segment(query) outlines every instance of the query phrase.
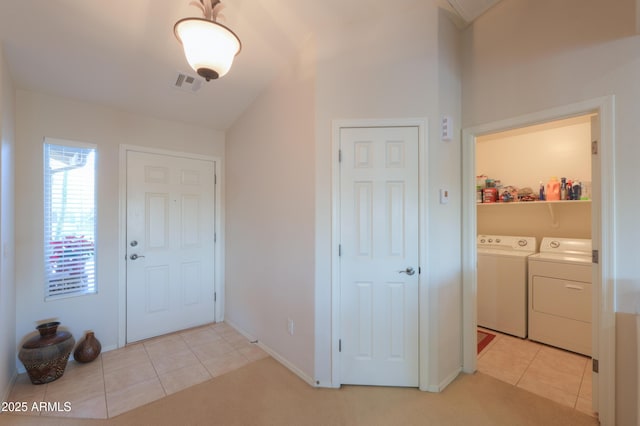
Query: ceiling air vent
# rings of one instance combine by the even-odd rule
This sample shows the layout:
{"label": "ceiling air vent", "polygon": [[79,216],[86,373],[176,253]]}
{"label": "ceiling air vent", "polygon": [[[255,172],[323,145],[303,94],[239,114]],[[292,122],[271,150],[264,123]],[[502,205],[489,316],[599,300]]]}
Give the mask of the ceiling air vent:
{"label": "ceiling air vent", "polygon": [[198,91],[202,86],[203,79],[191,75],[179,72],[178,72],[175,79],[173,84],[174,88],[178,89],[182,91],[194,93]]}

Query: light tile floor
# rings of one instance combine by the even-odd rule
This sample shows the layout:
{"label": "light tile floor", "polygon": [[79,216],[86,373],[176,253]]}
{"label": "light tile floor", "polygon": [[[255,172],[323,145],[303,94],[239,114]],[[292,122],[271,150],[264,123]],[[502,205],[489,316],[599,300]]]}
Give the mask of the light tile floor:
{"label": "light tile floor", "polygon": [[591,409],[592,391],[591,368],[591,358],[535,342],[478,328],[482,331],[486,331],[497,335],[478,355],[478,371],[508,383],[575,409],[592,416],[598,417]]}
{"label": "light tile floor", "polygon": [[[91,363],[83,364],[70,361],[63,376],[57,380],[43,385],[32,385],[26,374],[19,375],[7,401],[25,403],[29,409],[22,414],[90,418],[109,418],[241,367],[269,355],[226,323],[217,323],[164,336],[129,345],[124,348],[103,353]],[[55,403],[42,411],[32,410],[34,401],[37,405],[42,402]],[[64,410],[66,402],[70,403],[70,410]]]}
{"label": "light tile floor", "polygon": [[[93,362],[83,365],[70,360],[63,376],[56,381],[43,385],[32,385],[25,373],[19,376],[7,401],[25,403],[29,409],[21,414],[90,418],[109,418],[241,367],[269,355],[225,323],[218,323],[164,336],[129,345],[124,348],[104,353]],[[591,410],[591,386],[590,358],[527,340],[484,330],[497,335],[478,355],[478,371],[596,417]],[[30,409],[41,402],[53,403],[46,412]],[[65,410],[65,403],[70,403],[70,410]],[[50,412],[57,402],[58,409]]]}

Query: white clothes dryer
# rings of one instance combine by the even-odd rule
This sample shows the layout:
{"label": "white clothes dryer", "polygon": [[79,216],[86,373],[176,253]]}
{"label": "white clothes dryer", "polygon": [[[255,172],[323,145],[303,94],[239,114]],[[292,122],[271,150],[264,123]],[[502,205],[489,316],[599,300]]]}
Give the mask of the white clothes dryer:
{"label": "white clothes dryer", "polygon": [[529,257],[529,339],[590,356],[592,348],[592,246],[591,239],[545,238],[541,241],[540,252]]}
{"label": "white clothes dryer", "polygon": [[536,252],[536,237],[479,235],[477,239],[477,322],[479,326],[523,338],[527,338],[527,257]]}

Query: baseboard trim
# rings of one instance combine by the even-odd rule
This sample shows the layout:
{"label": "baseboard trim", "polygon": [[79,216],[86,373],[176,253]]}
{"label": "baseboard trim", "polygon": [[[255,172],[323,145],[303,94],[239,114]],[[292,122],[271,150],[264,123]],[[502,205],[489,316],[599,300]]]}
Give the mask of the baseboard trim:
{"label": "baseboard trim", "polygon": [[301,370],[272,348],[259,341],[256,337],[247,332],[231,321],[225,319],[224,322],[233,328],[252,342],[256,342],[257,345],[277,361],[296,375],[301,379],[312,387],[316,387],[315,380]]}
{"label": "baseboard trim", "polygon": [[258,342],[257,345],[280,363],[288,369],[295,374],[302,380],[312,387],[317,387],[314,379],[309,376],[278,353],[271,348],[261,342]]}
{"label": "baseboard trim", "polygon": [[433,392],[438,393],[445,389],[449,384],[455,380],[462,371],[461,367],[455,370],[442,381],[439,384],[435,385],[428,386],[426,390],[429,392]]}

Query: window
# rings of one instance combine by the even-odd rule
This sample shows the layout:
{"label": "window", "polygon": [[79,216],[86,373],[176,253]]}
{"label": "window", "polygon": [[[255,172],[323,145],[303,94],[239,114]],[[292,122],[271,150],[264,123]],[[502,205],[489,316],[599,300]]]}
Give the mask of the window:
{"label": "window", "polygon": [[44,236],[45,295],[47,299],[65,296],[88,294],[97,292],[95,258],[96,214],[95,167],[96,150],[93,146],[63,141],[53,141],[45,138],[44,151]]}

